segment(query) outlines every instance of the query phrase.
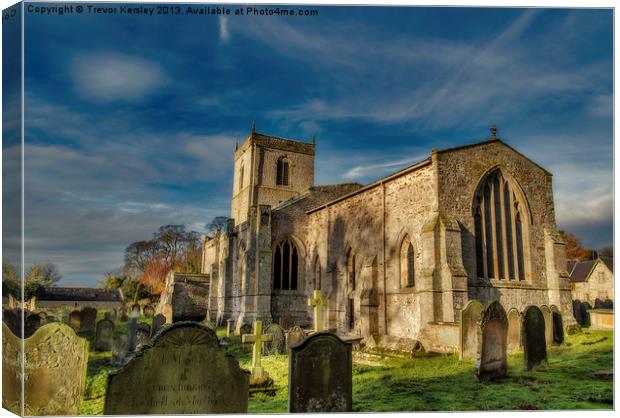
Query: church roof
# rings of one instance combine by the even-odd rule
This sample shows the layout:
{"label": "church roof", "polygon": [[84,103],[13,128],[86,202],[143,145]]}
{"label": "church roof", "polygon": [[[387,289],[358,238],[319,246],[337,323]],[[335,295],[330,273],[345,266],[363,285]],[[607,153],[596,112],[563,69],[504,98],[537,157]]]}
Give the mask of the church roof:
{"label": "church roof", "polygon": [[43,301],[88,301],[111,302],[122,302],[122,295],[119,289],[86,288],[68,287],[46,287],[40,289],[37,294],[37,299]]}
{"label": "church roof", "polygon": [[602,263],[613,273],[613,258],[601,257],[595,260],[590,260],[582,262],[574,260],[568,262],[567,271],[569,272],[570,282],[576,283],[581,282],[586,282],[589,276],[599,262]]}
{"label": "church roof", "polygon": [[244,150],[252,144],[255,144],[263,147],[304,154],[313,155],[315,154],[315,146],[314,142],[306,142],[299,140],[291,139],[269,135],[253,131],[252,131],[241,145],[235,152],[240,152]]}

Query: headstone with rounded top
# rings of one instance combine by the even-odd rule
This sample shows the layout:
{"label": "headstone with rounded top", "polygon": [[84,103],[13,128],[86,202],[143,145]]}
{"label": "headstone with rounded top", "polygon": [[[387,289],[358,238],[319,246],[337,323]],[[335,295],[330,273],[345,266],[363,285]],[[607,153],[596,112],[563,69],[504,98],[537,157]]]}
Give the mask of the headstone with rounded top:
{"label": "headstone with rounded top", "polygon": [[227,354],[225,348],[220,346],[215,332],[196,322],[178,322],[166,328],[156,336],[153,342],[118,371],[109,375],[106,393],[104,411],[104,415],[185,414],[240,413],[247,413],[249,390],[249,373],[240,368],[234,356]]}
{"label": "headstone with rounded top", "polygon": [[585,315],[582,302],[579,300],[574,300],[572,303],[573,311],[573,315],[577,323],[581,325],[585,325],[586,324]]}
{"label": "headstone with rounded top", "polygon": [[300,343],[306,336],[305,331],[301,327],[297,326],[293,326],[290,330],[287,331],[285,337],[287,350],[296,345]]}
{"label": "headstone with rounded top", "polygon": [[114,333],[114,324],[111,320],[107,319],[103,319],[98,322],[96,326],[95,343],[95,351],[111,351],[112,349]]}
{"label": "headstone with rounded top", "polygon": [[477,363],[476,377],[481,381],[498,379],[507,376],[507,346],[508,320],[504,309],[498,301],[494,301],[484,311],[481,322],[481,336],[482,336],[480,357]]}
{"label": "headstone with rounded top", "polygon": [[344,342],[334,334],[324,333],[314,333],[290,349],[289,364],[289,390],[288,409],[290,413],[350,412],[352,408],[352,351],[351,344]]}
{"label": "headstone with rounded top", "polygon": [[461,360],[466,359],[475,359],[479,356],[481,344],[481,332],[480,323],[484,309],[484,306],[478,300],[470,300],[461,312],[460,319],[459,338],[460,336],[460,347],[459,356]]}
{"label": "headstone with rounded top", "polygon": [[33,335],[41,326],[45,324],[45,320],[41,316],[39,313],[28,313],[25,319],[24,326],[24,337],[27,338]]}
{"label": "headstone with rounded top", "polygon": [[21,337],[22,333],[22,319],[24,311],[21,309],[3,309],[2,314],[2,319],[15,336]]}
{"label": "headstone with rounded top", "polygon": [[84,307],[80,312],[80,332],[86,332],[95,330],[96,324],[97,310],[93,308],[89,307]]}
{"label": "headstone with rounded top", "polygon": [[80,330],[81,322],[81,318],[80,311],[76,310],[73,310],[69,315],[68,322],[69,320],[69,325],[76,331]]}
{"label": "headstone with rounded top", "polygon": [[[3,380],[2,390],[3,406],[10,411],[20,415],[22,398],[22,382],[23,386],[24,407],[23,414],[27,416],[50,415],[77,415],[79,405],[83,397],[85,387],[88,358],[88,341],[77,336],[69,326],[57,322],[42,326],[30,337],[23,340],[17,337],[3,324],[2,338],[3,342],[3,354],[2,358]],[[23,354],[24,363],[20,362]]]}
{"label": "headstone with rounded top", "polygon": [[545,320],[543,314],[539,308],[535,306],[530,306],[524,311],[522,326],[522,340],[525,362],[525,370],[533,370],[547,365],[547,355],[545,329]]}
{"label": "headstone with rounded top", "polygon": [[521,348],[521,315],[517,309],[513,308],[507,313],[508,323],[508,336],[507,347],[508,351],[512,352],[517,351]]}
{"label": "headstone with rounded top", "polygon": [[263,354],[267,355],[280,354],[285,352],[286,348],[285,334],[283,329],[278,324],[272,323],[265,330],[265,334],[268,334],[272,336],[271,341],[267,341],[263,342]]}
{"label": "headstone with rounded top", "polygon": [[556,306],[551,306],[552,316],[552,321],[553,343],[555,345],[561,345],[564,341],[564,329],[562,316],[559,310]]}

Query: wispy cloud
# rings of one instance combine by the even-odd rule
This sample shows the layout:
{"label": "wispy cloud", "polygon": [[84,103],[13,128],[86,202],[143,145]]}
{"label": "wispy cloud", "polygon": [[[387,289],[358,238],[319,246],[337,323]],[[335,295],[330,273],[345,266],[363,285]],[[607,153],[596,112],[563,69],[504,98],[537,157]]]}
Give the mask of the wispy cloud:
{"label": "wispy cloud", "polygon": [[228,18],[224,15],[220,15],[219,20],[219,33],[220,39],[223,43],[227,43],[230,39],[230,33],[228,25]]}
{"label": "wispy cloud", "polygon": [[372,163],[361,165],[357,165],[349,169],[344,173],[343,178],[354,180],[366,179],[373,177],[377,179],[381,177],[392,173],[418,162],[422,161],[428,155],[420,155],[410,158],[400,159],[392,161],[388,161],[379,163]]}
{"label": "wispy cloud", "polygon": [[109,52],[111,53],[84,53],[74,58],[71,73],[76,91],[79,95],[88,100],[106,102],[121,100],[132,101],[140,99],[151,94],[165,83],[166,79],[159,64],[139,57]]}

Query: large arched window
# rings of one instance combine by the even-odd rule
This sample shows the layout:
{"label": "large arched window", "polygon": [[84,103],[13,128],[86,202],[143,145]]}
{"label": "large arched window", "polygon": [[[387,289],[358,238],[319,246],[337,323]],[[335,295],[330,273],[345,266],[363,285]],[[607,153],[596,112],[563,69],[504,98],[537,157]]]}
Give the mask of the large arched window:
{"label": "large arched window", "polygon": [[277,162],[276,185],[289,185],[289,169],[290,163],[286,157],[280,157]]}
{"label": "large arched window", "polygon": [[299,257],[297,248],[293,242],[289,240],[285,240],[275,246],[273,266],[273,288],[279,290],[297,290],[298,284],[298,263]]}
{"label": "large arched window", "polygon": [[355,291],[356,285],[356,281],[355,260],[355,256],[350,248],[347,254],[347,275],[350,289]]}
{"label": "large arched window", "polygon": [[502,174],[501,169],[495,169],[484,178],[478,188],[474,205],[474,220],[475,226],[477,273],[479,277],[486,278],[517,280],[525,280],[524,241],[527,220],[526,205],[520,192]]}
{"label": "large arched window", "polygon": [[401,283],[401,287],[415,287],[415,254],[413,246],[408,236],[403,239],[400,252],[400,263]]}

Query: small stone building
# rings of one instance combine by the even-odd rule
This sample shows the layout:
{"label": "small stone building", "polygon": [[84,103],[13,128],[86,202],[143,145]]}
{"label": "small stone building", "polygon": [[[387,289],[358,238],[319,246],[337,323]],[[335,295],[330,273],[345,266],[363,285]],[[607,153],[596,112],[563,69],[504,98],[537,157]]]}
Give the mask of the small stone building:
{"label": "small stone building", "polygon": [[253,131],[234,152],[234,179],[230,220],[225,232],[205,239],[202,270],[211,277],[208,311],[219,323],[232,318],[238,326],[258,320],[311,325],[311,310],[306,301],[314,289],[322,290],[329,300],[325,326],[342,334],[365,336],[376,334],[419,339],[426,348],[447,351],[457,350],[459,313],[471,298],[487,303],[498,299],[508,312],[512,307],[522,311],[529,305],[556,305],[569,323],[572,317],[571,296],[566,269],[565,244],[556,228],[551,174],[496,137],[472,144],[443,150],[433,150],[425,160],[369,184],[314,185],[315,144],[261,134]]}
{"label": "small stone building", "polygon": [[591,306],[595,306],[596,299],[602,301],[609,300],[614,301],[614,287],[613,258],[601,257],[597,259],[582,262],[576,261],[572,261],[568,263],[568,270],[570,277],[570,283],[572,296],[573,300],[579,300],[583,302],[588,302]]}
{"label": "small stone building", "polygon": [[123,295],[121,289],[85,288],[87,287],[45,287],[40,289],[37,293],[31,310],[39,309],[43,310],[50,309],[67,309],[71,310],[76,309],[81,309],[85,307],[108,310],[119,309],[123,303]]}

